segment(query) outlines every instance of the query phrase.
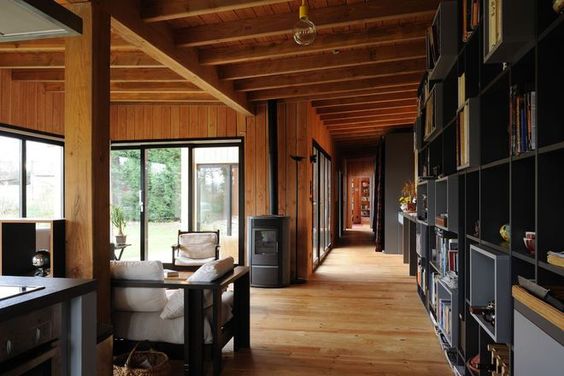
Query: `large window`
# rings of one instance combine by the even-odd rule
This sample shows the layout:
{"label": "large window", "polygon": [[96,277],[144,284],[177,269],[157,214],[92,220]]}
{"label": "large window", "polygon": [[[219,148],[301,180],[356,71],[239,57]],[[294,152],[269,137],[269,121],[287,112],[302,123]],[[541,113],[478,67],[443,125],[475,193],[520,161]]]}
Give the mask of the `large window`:
{"label": "large window", "polygon": [[[160,260],[166,263],[172,262],[171,246],[177,242],[178,230],[207,231],[220,230],[220,256],[233,256],[237,263],[243,251],[239,225],[239,202],[242,182],[239,178],[239,160],[242,155],[238,141],[213,145],[193,143],[178,143],[166,145],[113,146],[111,161],[112,207],[121,207],[128,223],[125,233],[128,245],[123,252],[122,259],[143,259]],[[113,228],[115,236],[117,229]]]}
{"label": "large window", "polygon": [[0,132],[0,199],[0,218],[32,217],[37,218],[63,218],[63,150],[62,141],[44,140],[24,134],[15,134]]}
{"label": "large window", "polygon": [[313,252],[312,256],[314,265],[317,265],[331,246],[331,186],[332,188],[331,180],[332,174],[331,161],[329,157],[321,148],[314,144],[313,173],[313,230]]}

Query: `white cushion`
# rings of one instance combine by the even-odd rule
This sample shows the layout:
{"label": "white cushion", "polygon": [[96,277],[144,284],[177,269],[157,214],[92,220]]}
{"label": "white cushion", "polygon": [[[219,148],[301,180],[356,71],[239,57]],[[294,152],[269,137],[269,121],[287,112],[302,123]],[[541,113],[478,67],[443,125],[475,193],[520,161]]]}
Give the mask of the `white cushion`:
{"label": "white cushion", "polygon": [[[144,312],[154,312],[161,311],[166,304],[167,300],[164,288],[113,288],[113,309],[119,311]],[[142,280],[163,281],[164,275],[163,267],[161,261],[110,261],[111,279],[138,280]]]}
{"label": "white cushion", "polygon": [[188,279],[188,281],[195,282],[211,282],[221,277],[227,273],[233,270],[234,266],[234,258],[230,256],[225,258],[217,260],[212,261],[205,264],[196,270]]}
{"label": "white cushion", "polygon": [[[164,342],[176,344],[184,344],[184,318],[180,317],[169,320],[164,320],[159,317],[159,313],[155,312],[114,312],[113,317],[114,331],[114,335],[119,338],[125,338],[134,341],[142,341],[146,340],[158,342]],[[224,324],[233,317],[232,311],[233,305],[233,293],[227,292],[222,295],[222,312],[221,323]],[[212,344],[212,335],[210,323],[212,319],[213,310],[209,309],[205,311],[204,323],[204,340],[206,344]]]}
{"label": "white cushion", "polygon": [[[188,278],[188,281],[195,282],[211,282],[226,274],[234,268],[234,260],[231,256],[226,258],[212,261],[207,263],[198,269],[193,275]],[[167,303],[163,309],[160,316],[163,319],[173,319],[183,316],[184,312],[184,291],[180,289],[170,295]],[[204,308],[212,307],[213,302],[212,292],[209,288],[204,291]]]}
{"label": "white cushion", "polygon": [[216,233],[188,233],[179,235],[179,256],[194,259],[204,259],[212,257],[215,257],[216,247],[218,244],[218,238]]}
{"label": "white cushion", "polygon": [[215,257],[216,256],[204,259],[192,259],[181,256],[176,258],[175,259],[175,265],[182,266],[201,266],[208,262],[216,260]]}

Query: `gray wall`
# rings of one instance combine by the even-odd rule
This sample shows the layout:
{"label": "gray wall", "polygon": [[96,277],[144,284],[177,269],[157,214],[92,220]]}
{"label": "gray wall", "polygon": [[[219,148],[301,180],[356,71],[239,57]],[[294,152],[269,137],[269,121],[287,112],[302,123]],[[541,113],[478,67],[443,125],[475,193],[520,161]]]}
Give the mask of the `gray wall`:
{"label": "gray wall", "polygon": [[390,134],[385,137],[385,225],[385,237],[384,252],[392,254],[396,254],[401,252],[401,229],[398,220],[399,203],[398,201],[401,194],[401,190],[404,184],[408,180],[414,180],[414,168],[413,133],[404,133]]}

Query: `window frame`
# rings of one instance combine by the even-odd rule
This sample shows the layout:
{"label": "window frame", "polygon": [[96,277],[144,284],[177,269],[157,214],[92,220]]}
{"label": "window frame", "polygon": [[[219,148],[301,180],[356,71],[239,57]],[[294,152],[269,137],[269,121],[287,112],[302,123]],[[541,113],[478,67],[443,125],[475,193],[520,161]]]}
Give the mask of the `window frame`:
{"label": "window frame", "polygon": [[[245,154],[244,145],[244,139],[241,137],[227,137],[213,139],[207,138],[185,139],[130,141],[112,141],[110,147],[110,151],[119,150],[140,150],[140,180],[142,207],[140,214],[140,260],[148,260],[147,229],[148,222],[147,221],[145,208],[147,204],[147,188],[148,180],[146,175],[147,157],[147,150],[161,148],[188,148],[188,231],[195,231],[195,225],[193,220],[195,213],[194,203],[192,197],[194,181],[193,170],[194,161],[193,152],[195,148],[228,147],[238,147],[239,187],[239,218],[238,265],[245,265],[245,206],[245,188],[244,179],[245,173],[244,158]],[[163,262],[164,267],[170,267],[171,263]]]}
{"label": "window frame", "polygon": [[21,143],[20,156],[19,160],[20,164],[20,201],[19,214],[20,218],[27,218],[27,185],[28,181],[27,176],[27,143],[28,141],[58,146],[62,147],[62,178],[61,201],[62,205],[61,210],[61,216],[51,219],[60,219],[64,218],[65,208],[65,157],[65,150],[64,139],[59,136],[44,132],[31,130],[23,128],[11,126],[0,123],[0,136],[19,140]]}

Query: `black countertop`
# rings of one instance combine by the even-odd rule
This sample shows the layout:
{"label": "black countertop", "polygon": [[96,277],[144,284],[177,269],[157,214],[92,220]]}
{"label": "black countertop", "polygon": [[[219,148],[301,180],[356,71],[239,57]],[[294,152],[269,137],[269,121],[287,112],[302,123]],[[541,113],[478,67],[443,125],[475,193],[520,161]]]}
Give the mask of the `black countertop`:
{"label": "black countertop", "polygon": [[3,300],[0,300],[0,322],[28,312],[62,302],[67,301],[79,296],[92,292],[96,290],[96,282],[93,280],[80,279],[58,278],[24,277],[0,276],[0,285],[38,286],[42,286],[45,288]]}

